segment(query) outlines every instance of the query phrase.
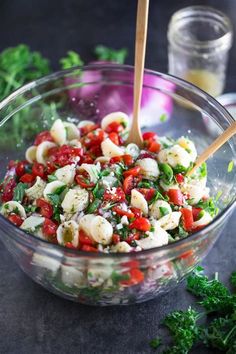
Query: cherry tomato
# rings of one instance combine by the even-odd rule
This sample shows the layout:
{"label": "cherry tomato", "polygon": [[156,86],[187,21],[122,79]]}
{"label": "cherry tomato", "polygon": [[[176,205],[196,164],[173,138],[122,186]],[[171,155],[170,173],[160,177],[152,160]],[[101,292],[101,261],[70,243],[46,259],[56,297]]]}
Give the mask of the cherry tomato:
{"label": "cherry tomato", "polygon": [[147,140],[156,138],[157,136],[157,134],[153,132],[145,132],[142,134],[143,140]]}
{"label": "cherry tomato", "polygon": [[24,161],[21,161],[17,163],[15,169],[17,176],[20,177],[24,175],[25,171],[25,165],[28,163]]}
{"label": "cherry tomato", "polygon": [[135,217],[135,218],[139,218],[142,217],[142,213],[141,209],[133,207],[130,208],[133,213],[134,213]]}
{"label": "cherry tomato", "polygon": [[93,158],[99,157],[99,156],[103,155],[102,153],[101,146],[99,145],[95,145],[91,147],[90,147],[88,151],[88,154]]}
{"label": "cherry tomato", "polygon": [[90,245],[90,246],[94,245],[94,243],[88,235],[82,230],[80,230],[79,233],[79,244],[82,245]]}
{"label": "cherry tomato", "polygon": [[156,190],[153,188],[139,188],[137,189],[142,195],[143,193],[143,195],[147,201],[149,201],[154,197]]}
{"label": "cherry tomato", "polygon": [[32,173],[35,177],[38,176],[42,178],[43,179],[45,178],[44,165],[40,163],[34,162],[32,168]]}
{"label": "cherry tomato", "polygon": [[179,206],[183,205],[183,195],[181,191],[176,189],[169,189],[169,191],[167,193],[170,202],[176,205],[180,205]]}
{"label": "cherry tomato", "polygon": [[125,272],[122,274],[127,274],[129,277],[129,279],[120,281],[120,284],[124,286],[129,286],[136,285],[140,283],[144,280],[144,275],[142,271],[137,268],[133,268],[128,271],[129,272]]}
{"label": "cherry tomato", "polygon": [[99,129],[101,128],[97,129],[93,132],[88,133],[83,140],[83,145],[87,148],[89,148],[95,145],[100,145],[103,140],[104,140],[105,136],[105,132],[101,129]]}
{"label": "cherry tomato", "polygon": [[135,214],[131,211],[126,211],[117,206],[116,206],[111,209],[115,212],[116,212],[117,215],[123,216],[127,216],[127,218],[134,218],[135,216]]}
{"label": "cherry tomato", "polygon": [[117,133],[113,132],[112,131],[109,135],[109,139],[116,145],[119,145],[119,137]]}
{"label": "cherry tomato", "polygon": [[117,234],[113,234],[112,239],[113,244],[116,244],[120,242],[120,236]]}
{"label": "cherry tomato", "polygon": [[53,215],[53,207],[50,203],[45,200],[41,198],[40,198],[36,200],[36,205],[39,209],[40,207],[39,213],[43,216],[50,219]]}
{"label": "cherry tomato", "polygon": [[98,128],[100,126],[97,124],[89,124],[87,125],[78,129],[80,129],[81,136],[83,136],[89,133],[90,132],[91,132]]}
{"label": "cherry tomato", "polygon": [[126,195],[130,195],[131,194],[131,190],[135,187],[135,180],[133,176],[131,175],[127,177],[126,177],[123,183],[123,188]]}
{"label": "cherry tomato", "polygon": [[65,242],[65,247],[71,249],[78,249],[74,246],[73,245],[71,242],[67,242],[66,244]]}
{"label": "cherry tomato", "polygon": [[83,188],[91,188],[95,186],[96,185],[88,180],[88,179],[81,175],[77,175],[75,178],[76,183],[82,187]]}
{"label": "cherry tomato", "polygon": [[185,208],[181,208],[183,209],[180,209],[181,214],[182,212],[182,217],[183,225],[184,229],[189,232],[190,231],[192,230],[193,226],[193,220],[194,222],[193,217],[192,210]]}
{"label": "cherry tomato", "polygon": [[48,155],[50,159],[50,163],[51,162],[61,167],[63,167],[74,162],[74,158],[76,157],[80,157],[80,159],[83,155],[83,149],[67,145],[62,145],[64,146],[53,148],[52,148],[48,151]]}
{"label": "cherry tomato", "polygon": [[44,131],[40,133],[36,136],[35,142],[34,140],[34,145],[38,146],[40,144],[45,141],[49,141],[52,142],[53,140],[51,135],[49,131]]}
{"label": "cherry tomato", "polygon": [[81,163],[93,164],[94,163],[94,159],[88,154],[84,154],[81,159]]}
{"label": "cherry tomato", "polygon": [[116,156],[110,159],[110,163],[112,164],[122,162],[127,166],[129,166],[133,164],[133,159],[131,155],[127,154],[119,156]]}
{"label": "cherry tomato", "polygon": [[129,175],[134,176],[138,176],[141,170],[141,167],[140,166],[136,166],[128,170],[123,173],[124,177],[131,176]]}
{"label": "cherry tomato", "polygon": [[200,208],[192,207],[192,211],[193,219],[195,221],[199,220],[198,219],[199,214],[202,210],[202,208]]}
{"label": "cherry tomato", "polygon": [[108,133],[114,132],[117,133],[121,132],[123,129],[124,131],[124,129],[123,125],[118,122],[115,121],[111,123],[106,127],[105,131]]}
{"label": "cherry tomato", "polygon": [[[104,200],[108,201],[119,202],[125,201],[126,197],[124,192],[122,188],[120,187],[116,187],[118,188],[113,187],[111,191],[107,189],[106,191],[105,189],[104,197],[103,195]],[[113,191],[114,189],[114,193]]]}
{"label": "cherry tomato", "polygon": [[180,184],[184,182],[184,176],[180,173],[179,173],[175,175],[175,178],[178,184],[179,183]]}
{"label": "cherry tomato", "polygon": [[29,183],[29,184],[33,182],[35,180],[35,176],[29,173],[25,173],[24,175],[20,177],[20,181],[24,183]]}
{"label": "cherry tomato", "polygon": [[13,177],[3,186],[3,190],[1,198],[3,202],[7,202],[12,200],[13,199],[14,189],[16,187],[16,183]]}
{"label": "cherry tomato", "polygon": [[82,245],[81,249],[82,251],[91,252],[98,252],[98,249],[92,246],[84,244],[85,245]]}
{"label": "cherry tomato", "polygon": [[155,153],[158,153],[159,152],[161,148],[161,144],[157,143],[159,142],[154,141],[150,141],[149,145],[148,146],[148,151]]}
{"label": "cherry tomato", "polygon": [[151,225],[148,219],[143,217],[140,217],[138,218],[132,222],[129,226],[130,229],[135,229],[146,232],[147,231],[149,231],[151,227]]}
{"label": "cherry tomato", "polygon": [[45,236],[55,236],[56,234],[57,229],[58,227],[56,223],[55,223],[51,220],[47,218],[45,218],[45,222],[44,220],[42,231]]}
{"label": "cherry tomato", "polygon": [[23,221],[19,215],[12,213],[14,214],[12,214],[8,216],[8,220],[10,221],[17,226],[22,226],[20,225],[24,222]]}

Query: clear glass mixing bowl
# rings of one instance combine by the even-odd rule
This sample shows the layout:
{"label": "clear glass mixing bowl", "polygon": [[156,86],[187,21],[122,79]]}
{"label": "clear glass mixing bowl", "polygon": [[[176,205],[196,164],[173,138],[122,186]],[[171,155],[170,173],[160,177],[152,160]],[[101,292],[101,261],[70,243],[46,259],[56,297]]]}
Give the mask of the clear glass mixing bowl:
{"label": "clear glass mixing bowl", "polygon": [[[169,290],[184,278],[207,254],[220,234],[235,206],[235,182],[236,176],[234,172],[227,173],[228,162],[235,159],[235,139],[230,139],[208,162],[208,184],[211,188],[211,193],[215,195],[219,189],[223,193],[218,201],[219,214],[208,226],[189,237],[166,246],[129,254],[113,254],[93,253],[71,250],[47,242],[27,233],[16,227],[1,215],[0,217],[0,238],[25,273],[48,290],[60,296],[71,300],[93,305],[131,304],[145,301]],[[56,73],[24,86],[0,103],[0,179],[4,176],[6,166],[9,160],[23,157],[27,146],[31,143],[37,133],[50,127],[53,119],[60,117],[66,120],[78,121],[84,119],[99,121],[105,114],[119,110],[126,112],[131,116],[132,104],[133,67],[125,66],[99,64]],[[182,135],[187,135],[196,143],[199,153],[231,124],[233,119],[217,101],[193,85],[171,76],[147,70],[145,76],[141,115],[141,121],[143,129],[156,131],[158,135],[166,135],[176,138]],[[137,268],[143,273],[143,280],[138,283],[132,277]]]}

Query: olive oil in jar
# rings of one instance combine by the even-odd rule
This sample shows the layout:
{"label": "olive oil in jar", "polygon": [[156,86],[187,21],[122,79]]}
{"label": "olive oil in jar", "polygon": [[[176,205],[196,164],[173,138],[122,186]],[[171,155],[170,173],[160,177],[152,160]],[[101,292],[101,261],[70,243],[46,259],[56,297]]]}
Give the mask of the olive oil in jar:
{"label": "olive oil in jar", "polygon": [[214,97],[218,96],[222,93],[223,89],[223,80],[220,79],[219,75],[203,69],[193,69],[187,71],[184,76],[184,79],[189,82],[197,86],[208,93]]}

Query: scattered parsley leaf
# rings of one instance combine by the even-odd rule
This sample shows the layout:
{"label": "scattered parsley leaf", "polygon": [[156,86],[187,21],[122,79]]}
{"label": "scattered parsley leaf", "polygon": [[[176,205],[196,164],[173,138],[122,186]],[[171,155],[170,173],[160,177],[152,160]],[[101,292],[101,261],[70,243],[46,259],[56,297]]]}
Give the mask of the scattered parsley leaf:
{"label": "scattered parsley leaf", "polygon": [[67,69],[78,66],[83,66],[84,64],[84,63],[81,58],[79,54],[74,51],[68,51],[67,54],[67,56],[61,59],[60,60],[60,64],[62,69]]}
{"label": "scattered parsley leaf", "polygon": [[103,61],[109,61],[121,64],[124,64],[126,58],[128,53],[128,50],[125,48],[123,48],[119,50],[112,49],[102,45],[99,45],[95,47],[95,53],[97,57],[98,60]]}

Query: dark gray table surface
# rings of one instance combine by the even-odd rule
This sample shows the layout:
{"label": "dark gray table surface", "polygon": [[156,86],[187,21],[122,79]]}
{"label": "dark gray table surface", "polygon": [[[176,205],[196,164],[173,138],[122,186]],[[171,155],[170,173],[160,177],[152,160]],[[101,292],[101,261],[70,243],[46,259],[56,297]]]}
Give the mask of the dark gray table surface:
{"label": "dark gray table surface", "polygon": [[[165,334],[160,325],[162,318],[173,309],[185,309],[194,301],[186,291],[183,283],[170,293],[143,304],[127,307],[94,308],[66,301],[51,294],[33,282],[21,272],[11,256],[0,242],[0,354],[10,354],[98,353],[149,353],[153,352],[148,345],[149,340],[158,334]],[[23,42],[40,51],[52,61],[54,70],[58,68],[58,58],[64,55],[66,51],[71,49],[79,51],[85,61],[92,59],[92,48],[99,43],[118,48],[124,46],[129,48],[128,63],[132,63],[136,0],[103,0],[60,0],[56,1],[0,0],[0,49]],[[190,4],[208,4],[224,11],[236,22],[236,1],[206,0],[199,1],[151,0],[150,23],[146,67],[161,71],[167,71],[167,45],[166,36],[167,24],[172,13],[178,9]],[[210,275],[218,270],[220,279],[227,281],[229,274],[236,269],[235,251],[236,245],[236,214],[234,213],[224,232],[203,264]],[[235,67],[236,49],[233,45],[230,57],[226,91],[236,91],[236,71]],[[197,348],[194,353],[214,353]]]}

